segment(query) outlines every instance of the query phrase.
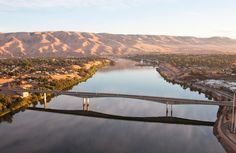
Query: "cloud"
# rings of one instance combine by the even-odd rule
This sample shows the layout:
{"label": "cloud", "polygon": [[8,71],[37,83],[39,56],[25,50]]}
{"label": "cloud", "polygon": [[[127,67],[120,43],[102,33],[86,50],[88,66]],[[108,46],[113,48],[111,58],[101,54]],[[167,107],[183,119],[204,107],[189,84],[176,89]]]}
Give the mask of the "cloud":
{"label": "cloud", "polygon": [[90,7],[92,6],[105,8],[114,7],[127,7],[145,4],[155,3],[160,2],[164,2],[175,1],[177,0],[0,0],[0,9],[3,10],[7,10],[26,9],[39,9],[44,8],[63,7]]}

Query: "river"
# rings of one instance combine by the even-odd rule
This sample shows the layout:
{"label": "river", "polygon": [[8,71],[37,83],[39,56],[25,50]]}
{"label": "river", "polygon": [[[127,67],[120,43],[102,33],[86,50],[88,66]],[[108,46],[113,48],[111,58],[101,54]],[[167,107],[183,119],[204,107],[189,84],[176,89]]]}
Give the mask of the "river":
{"label": "river", "polygon": [[[224,153],[225,151],[214,135],[212,126],[199,126],[179,124],[159,123],[120,120],[61,114],[28,110],[24,110],[26,111],[15,114],[11,123],[2,122],[0,126],[0,153],[50,153],[54,152],[61,153],[76,153],[80,152],[87,153],[103,153],[107,152],[114,153],[152,153],[156,152],[161,153]],[[180,98],[207,99],[204,95],[197,92],[193,92],[188,89],[184,89],[178,85],[173,85],[165,81],[153,67],[131,67],[129,68],[122,68],[116,69],[111,68],[98,71],[94,76],[85,82],[75,86],[70,90],[75,91],[108,92],[115,93],[124,93],[146,95],[172,97]],[[145,101],[132,99],[118,98],[95,98],[90,100],[89,110],[114,115],[134,117],[166,117],[166,105],[157,103],[152,103]],[[172,116],[187,119],[215,122],[218,106],[180,105],[182,106],[173,106]],[[81,98],[60,95],[52,99],[48,105],[49,109],[72,110],[83,110]],[[168,115],[172,114],[169,107]],[[38,105],[37,107],[41,108],[44,106]]]}

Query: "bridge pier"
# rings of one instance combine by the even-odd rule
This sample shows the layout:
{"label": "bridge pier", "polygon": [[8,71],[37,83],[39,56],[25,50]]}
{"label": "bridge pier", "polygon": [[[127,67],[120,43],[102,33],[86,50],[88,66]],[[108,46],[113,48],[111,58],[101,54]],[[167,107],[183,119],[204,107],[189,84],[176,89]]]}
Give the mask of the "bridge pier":
{"label": "bridge pier", "polygon": [[89,98],[83,98],[83,110],[85,111],[89,111]]}
{"label": "bridge pier", "polygon": [[[166,115],[168,118],[169,114],[169,108],[167,107],[169,107],[167,102],[166,105]],[[171,103],[170,106],[170,110],[171,108],[170,113],[171,118],[173,115],[173,107]]]}
{"label": "bridge pier", "polygon": [[87,111],[89,111],[89,98],[87,98]]}
{"label": "bridge pier", "polygon": [[46,93],[43,94],[44,103],[44,107],[46,110],[47,106],[47,97]]}
{"label": "bridge pier", "polygon": [[166,103],[166,116],[168,116],[168,103]]}

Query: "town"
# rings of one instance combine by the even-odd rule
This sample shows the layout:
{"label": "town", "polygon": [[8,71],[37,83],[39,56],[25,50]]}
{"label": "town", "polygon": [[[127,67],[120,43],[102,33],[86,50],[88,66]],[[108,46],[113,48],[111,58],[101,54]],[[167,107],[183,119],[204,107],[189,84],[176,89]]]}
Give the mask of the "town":
{"label": "town", "polygon": [[[63,90],[68,89],[77,84],[88,79],[96,72],[98,68],[106,66],[111,64],[111,61],[103,58],[93,57],[86,57],[82,58],[46,58],[44,59],[40,58],[18,59],[4,59],[0,60],[0,68],[1,72],[0,77],[0,85],[2,88],[23,89],[30,89],[53,90]],[[36,94],[30,95],[29,93],[25,92],[10,93],[10,95],[1,91],[0,96],[0,111],[1,109],[0,117],[8,113],[13,109],[19,108],[28,103],[36,102],[43,99],[41,94]],[[49,95],[47,96],[51,97],[54,95]]]}

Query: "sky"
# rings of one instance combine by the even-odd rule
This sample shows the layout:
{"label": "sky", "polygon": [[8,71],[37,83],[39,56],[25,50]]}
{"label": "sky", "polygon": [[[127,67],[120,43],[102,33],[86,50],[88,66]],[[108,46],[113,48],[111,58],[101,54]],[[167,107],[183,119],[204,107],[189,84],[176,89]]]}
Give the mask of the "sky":
{"label": "sky", "polygon": [[163,35],[186,36],[208,37],[217,36],[236,38],[236,0],[0,0],[0,32],[23,32],[46,31],[73,31],[88,32],[103,33],[126,34],[140,34]]}

